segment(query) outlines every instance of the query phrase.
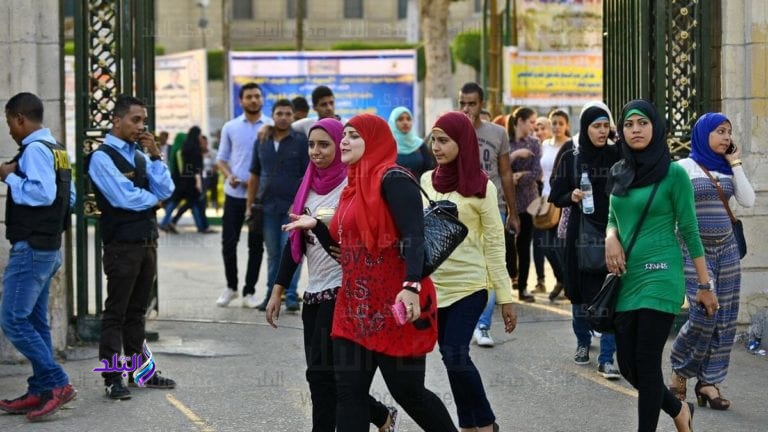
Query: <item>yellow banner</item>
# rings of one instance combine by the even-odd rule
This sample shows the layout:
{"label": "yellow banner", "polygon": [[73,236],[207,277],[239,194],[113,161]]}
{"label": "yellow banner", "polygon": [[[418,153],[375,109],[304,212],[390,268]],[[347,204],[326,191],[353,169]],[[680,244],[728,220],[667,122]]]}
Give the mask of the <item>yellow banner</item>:
{"label": "yellow banner", "polygon": [[579,105],[592,100],[602,100],[602,57],[600,53],[518,52],[513,46],[505,49],[505,69],[504,104],[509,105]]}

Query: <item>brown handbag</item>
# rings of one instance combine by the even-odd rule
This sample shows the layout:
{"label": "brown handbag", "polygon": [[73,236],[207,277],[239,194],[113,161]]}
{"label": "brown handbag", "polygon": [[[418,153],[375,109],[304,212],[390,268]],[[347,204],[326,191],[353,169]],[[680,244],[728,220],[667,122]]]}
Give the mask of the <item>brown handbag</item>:
{"label": "brown handbag", "polygon": [[743,225],[741,221],[735,217],[730,207],[727,199],[720,185],[718,180],[713,177],[707,168],[702,165],[697,163],[702,170],[709,178],[711,182],[715,187],[727,213],[732,223],[732,228],[739,252],[740,258],[743,259],[747,253],[747,246],[745,237],[743,231]]}
{"label": "brown handbag", "polygon": [[561,209],[548,201],[548,196],[542,196],[537,198],[528,206],[526,210],[533,218],[533,224],[536,229],[543,230],[548,230],[557,226],[560,219]]}

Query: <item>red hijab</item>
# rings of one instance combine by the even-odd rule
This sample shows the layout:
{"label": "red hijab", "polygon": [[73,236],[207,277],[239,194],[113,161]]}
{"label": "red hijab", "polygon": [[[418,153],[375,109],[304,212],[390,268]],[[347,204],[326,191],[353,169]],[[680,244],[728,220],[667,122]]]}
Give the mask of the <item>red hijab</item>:
{"label": "red hijab", "polygon": [[364,155],[355,163],[348,165],[348,184],[342,192],[339,208],[346,202],[354,198],[353,205],[354,209],[355,221],[367,250],[372,253],[396,243],[399,235],[387,205],[382,195],[382,179],[387,170],[396,166],[397,144],[387,122],[382,118],[367,113],[354,116],[346,125],[355,128],[365,143]]}
{"label": "red hijab", "polygon": [[459,153],[453,161],[447,164],[440,165],[432,172],[432,181],[434,189],[441,193],[456,191],[463,196],[468,197],[475,196],[481,198],[485,198],[488,179],[487,174],[480,168],[479,149],[478,139],[474,128],[467,116],[460,112],[449,112],[438,118],[432,129],[440,129],[456,142],[459,148]]}

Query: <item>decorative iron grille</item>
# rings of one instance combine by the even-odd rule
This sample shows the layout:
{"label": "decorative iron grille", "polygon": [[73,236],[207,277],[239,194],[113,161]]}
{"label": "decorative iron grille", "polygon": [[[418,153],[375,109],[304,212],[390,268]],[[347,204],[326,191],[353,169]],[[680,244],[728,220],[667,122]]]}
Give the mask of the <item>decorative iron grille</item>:
{"label": "decorative iron grille", "polygon": [[690,150],[690,134],[697,118],[705,112],[719,109],[712,95],[719,95],[719,43],[717,39],[720,33],[712,26],[719,26],[720,0],[604,0],[605,39],[604,44],[604,70],[606,98],[611,109],[618,113],[624,103],[630,99],[641,98],[651,100],[666,119],[668,144],[674,157],[685,157]]}

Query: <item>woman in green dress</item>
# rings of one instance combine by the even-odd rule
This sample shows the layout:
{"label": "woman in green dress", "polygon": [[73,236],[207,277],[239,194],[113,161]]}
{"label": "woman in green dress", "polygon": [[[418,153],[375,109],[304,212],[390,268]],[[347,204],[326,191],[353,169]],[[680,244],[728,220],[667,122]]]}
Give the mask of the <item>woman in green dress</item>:
{"label": "woman in green dress", "polygon": [[[663,349],[675,317],[682,306],[685,290],[683,260],[678,238],[678,232],[688,248],[701,286],[708,287],[711,280],[707,272],[695,211],[693,189],[684,168],[672,163],[666,140],[664,121],[651,103],[635,99],[624,106],[619,127],[619,148],[622,159],[612,167],[609,178],[611,192],[608,223],[606,231],[606,262],[609,272],[621,275],[621,289],[616,307],[616,333],[617,357],[622,376],[638,390],[638,431],[656,431],[660,409],[673,418],[677,431],[688,432],[691,428],[693,405],[680,403],[665,385],[661,369]],[[654,187],[659,184],[628,260],[624,254]],[[702,290],[696,300],[707,308],[708,313],[714,313],[717,301],[707,290]]]}

